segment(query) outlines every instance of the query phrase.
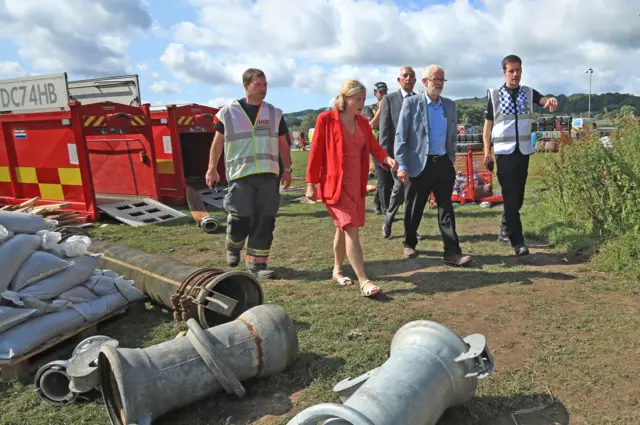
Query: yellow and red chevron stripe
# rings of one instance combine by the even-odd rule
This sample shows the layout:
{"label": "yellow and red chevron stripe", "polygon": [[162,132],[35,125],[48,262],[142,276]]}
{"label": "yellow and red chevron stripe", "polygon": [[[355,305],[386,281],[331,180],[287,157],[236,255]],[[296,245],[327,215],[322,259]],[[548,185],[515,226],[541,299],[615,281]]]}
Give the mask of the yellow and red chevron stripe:
{"label": "yellow and red chevron stripe", "polygon": [[96,127],[100,126],[104,122],[105,118],[104,116],[87,116],[89,117],[85,117],[84,126],[85,127]]}
{"label": "yellow and red chevron stripe", "polygon": [[189,125],[193,119],[193,116],[180,116],[178,119],[178,125]]}
{"label": "yellow and red chevron stripe", "polygon": [[131,122],[132,126],[142,126],[146,125],[146,122],[142,116],[132,116],[132,118]]}

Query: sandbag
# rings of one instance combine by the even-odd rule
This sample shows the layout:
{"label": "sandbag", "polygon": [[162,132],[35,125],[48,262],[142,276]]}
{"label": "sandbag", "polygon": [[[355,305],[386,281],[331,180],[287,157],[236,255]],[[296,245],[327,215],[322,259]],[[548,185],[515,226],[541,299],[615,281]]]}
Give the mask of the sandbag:
{"label": "sandbag", "polygon": [[14,276],[24,262],[33,252],[39,248],[41,241],[39,237],[35,235],[29,235],[21,234],[13,237],[0,245],[0,293],[4,292],[9,286]]}
{"label": "sandbag", "polygon": [[91,240],[89,237],[82,235],[75,235],[61,243],[62,235],[60,232],[42,231],[37,233],[42,239],[42,249],[44,250],[51,251],[57,255],[71,258],[85,255],[91,245]]}
{"label": "sandbag", "polygon": [[3,226],[0,225],[0,244],[10,239],[13,235],[13,233],[9,231]]}
{"label": "sandbag", "polygon": [[15,274],[9,286],[9,290],[17,292],[30,285],[38,282],[46,278],[54,275],[64,270],[73,264],[50,253],[43,251],[35,251],[25,260],[20,268]]}
{"label": "sandbag", "polygon": [[66,291],[87,281],[92,275],[98,264],[98,258],[94,256],[86,255],[74,259],[72,265],[57,274],[42,280],[25,288],[18,292],[21,296],[28,297],[34,297],[41,300],[49,300],[57,297]]}
{"label": "sandbag", "polygon": [[54,338],[70,331],[78,329],[86,322],[80,313],[73,309],[68,309],[63,311],[49,314],[27,321],[6,331],[0,335],[0,359],[11,359],[28,353],[29,351]]}
{"label": "sandbag", "polygon": [[11,302],[16,306],[23,308],[35,309],[37,311],[29,318],[32,319],[47,314],[64,310],[71,307],[72,305],[71,301],[61,300],[45,301],[32,297],[21,296],[16,292],[6,291],[2,294],[2,298]]}
{"label": "sandbag", "polygon": [[96,300],[100,297],[85,286],[80,285],[66,291],[60,295],[57,299],[62,300],[66,300],[71,302],[75,304],[88,302]]}
{"label": "sandbag", "polygon": [[89,289],[99,297],[112,294],[118,292],[115,282],[117,275],[114,277],[103,275],[95,274],[87,281],[83,285]]}
{"label": "sandbag", "polygon": [[0,225],[4,226],[7,230],[16,234],[35,234],[39,231],[48,229],[51,223],[39,215],[20,212],[0,211]]}
{"label": "sandbag", "polygon": [[75,304],[71,307],[82,315],[87,322],[96,321],[112,313],[128,304],[129,302],[123,294],[118,292],[101,297],[96,300],[84,303]]}
{"label": "sandbag", "polygon": [[0,334],[5,331],[11,328],[16,326],[30,318],[37,311],[34,309],[17,308],[6,306],[0,306]]}

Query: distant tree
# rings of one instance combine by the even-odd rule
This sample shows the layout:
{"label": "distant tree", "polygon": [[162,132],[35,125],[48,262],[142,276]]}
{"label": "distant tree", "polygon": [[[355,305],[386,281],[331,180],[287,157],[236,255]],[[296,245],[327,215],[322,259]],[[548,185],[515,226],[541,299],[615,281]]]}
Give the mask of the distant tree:
{"label": "distant tree", "polygon": [[291,117],[285,117],[285,121],[287,122],[287,126],[291,129],[295,129],[296,130],[300,127],[302,122],[302,118],[294,116],[289,116]]}
{"label": "distant tree", "polygon": [[308,130],[315,127],[316,122],[318,114],[314,113],[311,113],[304,116],[301,121],[300,127],[300,131],[302,131],[306,138],[307,136],[308,138]]}

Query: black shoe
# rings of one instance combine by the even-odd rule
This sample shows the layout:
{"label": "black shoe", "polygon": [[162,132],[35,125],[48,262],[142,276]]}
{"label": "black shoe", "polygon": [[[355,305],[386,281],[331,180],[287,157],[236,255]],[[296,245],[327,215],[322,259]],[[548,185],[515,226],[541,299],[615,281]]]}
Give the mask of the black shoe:
{"label": "black shoe", "polygon": [[232,251],[227,251],[226,260],[229,267],[236,267],[239,265],[240,259],[240,253],[230,252]]}
{"label": "black shoe", "polygon": [[392,227],[392,223],[389,221],[385,220],[382,226],[382,234],[385,239],[389,239],[391,236]]}
{"label": "black shoe", "polygon": [[373,210],[374,214],[379,215],[383,214],[382,213],[382,210],[379,208],[374,208]]}
{"label": "black shoe", "polygon": [[515,254],[517,257],[528,255],[530,254],[529,250],[527,246],[523,244],[519,245],[518,245],[514,248]]}
{"label": "black shoe", "polygon": [[504,244],[509,245],[511,244],[510,240],[507,236],[500,234],[497,239],[497,241]]}
{"label": "black shoe", "polygon": [[422,236],[417,232],[416,233],[416,238],[418,241],[422,240]]}

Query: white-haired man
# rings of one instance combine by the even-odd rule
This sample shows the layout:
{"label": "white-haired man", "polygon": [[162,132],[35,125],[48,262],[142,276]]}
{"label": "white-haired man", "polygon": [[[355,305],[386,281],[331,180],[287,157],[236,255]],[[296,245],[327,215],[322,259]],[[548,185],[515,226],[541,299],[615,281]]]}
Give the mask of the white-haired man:
{"label": "white-haired man", "polygon": [[462,267],[471,261],[471,256],[462,255],[455,224],[455,216],[451,198],[456,174],[454,167],[456,149],[457,123],[457,114],[455,101],[441,96],[446,79],[444,69],[436,65],[429,65],[423,72],[422,81],[425,87],[425,92],[405,99],[400,112],[394,145],[395,158],[399,166],[397,176],[406,186],[406,196],[404,226],[404,257],[409,258],[415,257],[417,241],[416,235],[429,195],[433,192],[438,208],[438,222],[444,245],[444,263]]}

